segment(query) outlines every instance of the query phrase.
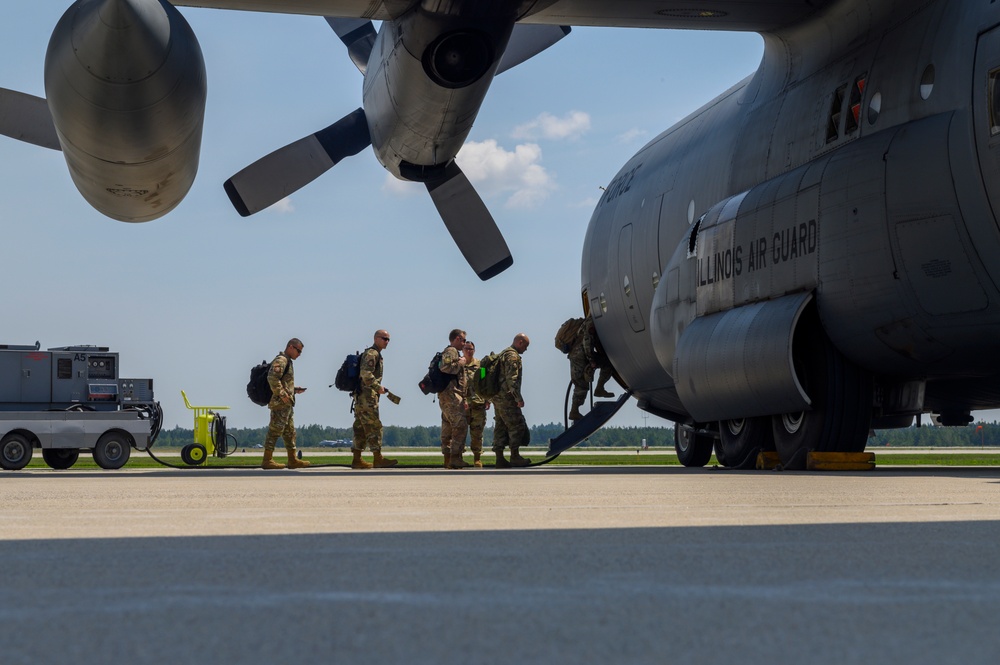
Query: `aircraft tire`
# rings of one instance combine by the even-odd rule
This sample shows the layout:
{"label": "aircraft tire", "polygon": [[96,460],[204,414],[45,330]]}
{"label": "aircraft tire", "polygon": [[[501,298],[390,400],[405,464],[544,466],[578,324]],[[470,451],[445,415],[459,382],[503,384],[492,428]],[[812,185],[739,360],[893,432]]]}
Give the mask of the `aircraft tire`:
{"label": "aircraft tire", "polygon": [[719,422],[720,439],[715,443],[716,457],[723,466],[739,469],[751,469],[755,467],[757,455],[761,450],[773,450],[774,446],[771,417],[755,417],[754,418],[734,419]]}
{"label": "aircraft tire", "polygon": [[716,440],[713,444],[714,451],[718,464],[724,467],[729,467],[729,461],[726,454],[726,451],[723,447],[721,440]]}
{"label": "aircraft tire", "polygon": [[78,460],[79,456],[79,450],[72,448],[59,449],[57,448],[44,448],[42,451],[42,457],[46,464],[52,469],[63,470],[71,468]]}
{"label": "aircraft tire", "polygon": [[127,436],[121,433],[108,431],[104,433],[98,441],[92,452],[95,463],[103,469],[110,470],[120,469],[126,464],[130,456],[131,448]]}
{"label": "aircraft tire", "polygon": [[838,352],[821,332],[812,338],[797,358],[805,358],[806,362],[795,366],[812,403],[812,410],[772,416],[772,428],[775,447],[784,468],[794,470],[805,469],[808,452],[862,452],[866,445],[872,414],[873,380],[871,374],[856,366]]}
{"label": "aircraft tire", "polygon": [[711,458],[714,442],[714,438],[708,435],[698,433],[690,426],[678,424],[674,427],[675,448],[678,458],[682,465],[688,467],[704,467]]}

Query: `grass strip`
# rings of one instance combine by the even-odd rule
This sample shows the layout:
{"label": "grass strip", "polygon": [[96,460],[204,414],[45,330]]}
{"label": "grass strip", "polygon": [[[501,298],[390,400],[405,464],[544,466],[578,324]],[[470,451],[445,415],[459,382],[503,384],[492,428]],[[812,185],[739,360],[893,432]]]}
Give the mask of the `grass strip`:
{"label": "grass strip", "polygon": [[[932,453],[899,453],[876,456],[876,467],[901,466],[970,466],[983,467],[1000,466],[1000,453],[957,453],[936,452]],[[639,454],[624,452],[617,454],[584,454],[563,455],[548,463],[554,465],[577,466],[627,466],[631,465],[654,466],[680,466],[676,454],[672,452],[647,452]],[[211,468],[238,466],[252,469],[260,467],[260,456],[233,456],[223,459],[210,457],[200,467]],[[407,455],[397,457],[399,468],[441,467],[442,458],[438,452],[429,452],[425,455]],[[315,464],[350,465],[351,454],[315,454],[307,451],[304,458]],[[165,468],[144,452],[134,451],[125,468],[134,469]],[[99,469],[89,454],[82,452],[73,470]],[[31,469],[48,468],[38,451],[26,468]],[[153,451],[159,453],[164,460],[173,464],[182,465],[181,458],[162,454],[169,451]],[[527,451],[526,455],[536,462],[544,459],[544,451]],[[488,468],[493,467],[493,456],[486,456],[485,463]],[[711,467],[718,464],[713,455],[707,466]],[[386,455],[391,457],[395,451],[385,451]],[[466,454],[466,461],[471,461],[471,454]],[[280,461],[285,457],[276,455],[275,459]],[[364,458],[370,461],[370,454],[366,453]]]}

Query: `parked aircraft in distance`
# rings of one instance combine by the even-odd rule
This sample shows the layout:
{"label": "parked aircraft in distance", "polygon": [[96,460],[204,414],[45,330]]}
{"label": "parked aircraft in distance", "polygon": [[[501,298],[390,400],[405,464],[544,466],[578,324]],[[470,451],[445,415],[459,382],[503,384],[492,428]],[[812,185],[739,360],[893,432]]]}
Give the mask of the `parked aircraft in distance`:
{"label": "parked aircraft in distance", "polygon": [[[380,162],[397,177],[424,182],[458,246],[481,278],[490,278],[513,261],[497,225],[454,161],[494,75],[550,46],[574,25],[756,31],[764,38],[764,56],[756,72],[643,147],[607,186],[587,229],[582,268],[582,300],[622,385],[637,398],[640,408],[675,422],[678,454],[686,465],[704,465],[714,449],[724,466],[748,467],[760,450],[776,450],[786,468],[802,468],[809,452],[861,452],[871,427],[905,427],[923,413],[936,413],[942,425],[965,425],[972,410],[1000,408],[1000,263],[989,259],[1000,255],[1000,3],[890,0],[726,0],[697,6],[666,1],[521,0],[426,2],[414,0],[188,0],[174,5],[325,15],[364,77],[361,110],[272,154],[230,178],[225,187],[240,213],[250,214],[309,182],[339,161],[371,144]],[[0,90],[0,133],[63,151],[77,188],[99,211],[127,222],[148,220],[170,211],[186,193],[197,169],[205,96],[204,67],[197,41],[179,12],[164,0],[77,0],[54,29],[46,61],[46,99]],[[377,34],[369,20],[384,21]]]}
{"label": "parked aircraft in distance", "polygon": [[339,439],[337,440],[323,440],[318,443],[318,447],[333,448],[343,448],[348,449],[352,447],[352,442],[348,440]]}

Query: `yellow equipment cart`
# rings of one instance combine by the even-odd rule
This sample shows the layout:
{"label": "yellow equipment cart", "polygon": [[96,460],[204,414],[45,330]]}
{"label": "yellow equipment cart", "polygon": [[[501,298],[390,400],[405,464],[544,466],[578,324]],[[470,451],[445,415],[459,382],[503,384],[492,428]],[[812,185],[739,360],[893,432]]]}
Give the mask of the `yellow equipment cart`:
{"label": "yellow equipment cart", "polygon": [[184,390],[180,390],[186,407],[194,412],[194,442],[183,447],[181,451],[181,457],[185,464],[196,466],[202,464],[209,454],[222,458],[226,457],[230,452],[228,446],[228,436],[226,432],[226,418],[216,412],[222,410],[229,410],[229,406],[195,406],[190,403]]}

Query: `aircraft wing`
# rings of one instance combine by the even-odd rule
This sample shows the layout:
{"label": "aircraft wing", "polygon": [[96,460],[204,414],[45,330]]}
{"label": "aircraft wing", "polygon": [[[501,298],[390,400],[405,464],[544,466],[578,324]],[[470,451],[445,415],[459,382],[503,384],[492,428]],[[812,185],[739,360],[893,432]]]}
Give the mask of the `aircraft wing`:
{"label": "aircraft wing", "polygon": [[332,18],[364,18],[376,21],[384,21],[398,17],[421,0],[169,0],[170,4],[179,7],[205,7],[209,9],[234,9],[251,12],[270,12],[276,14],[307,14],[313,16],[328,16]]}
{"label": "aircraft wing", "polygon": [[341,18],[361,18],[373,20],[388,20],[398,17],[413,5],[418,4],[419,0],[168,0],[175,6],[195,7],[291,14],[299,14]]}
{"label": "aircraft wing", "polygon": [[[718,0],[707,6],[692,7],[695,3],[680,4],[666,3],[661,0],[538,0],[528,8],[519,22],[533,24],[661,28],[765,32],[798,22],[832,4],[836,0]],[[179,6],[197,7],[381,20],[398,17],[420,0],[171,0],[172,4]]]}
{"label": "aircraft wing", "polygon": [[550,3],[541,2],[535,3],[540,9],[523,18],[522,22],[578,26],[631,27],[765,32],[796,23],[826,6],[834,4],[835,0],[726,0],[692,3],[666,3],[661,0],[557,0]]}

